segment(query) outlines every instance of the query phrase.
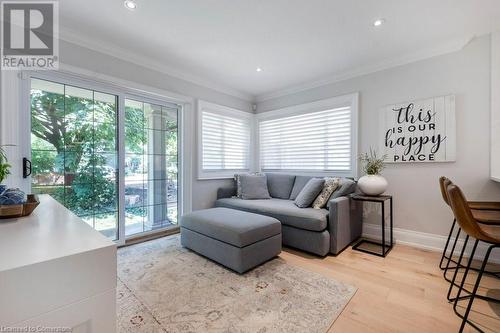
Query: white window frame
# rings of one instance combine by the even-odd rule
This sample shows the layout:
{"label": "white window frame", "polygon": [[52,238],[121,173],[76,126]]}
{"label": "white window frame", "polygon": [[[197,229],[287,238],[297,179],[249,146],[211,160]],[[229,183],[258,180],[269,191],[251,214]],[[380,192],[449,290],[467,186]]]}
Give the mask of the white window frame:
{"label": "white window frame", "polygon": [[[222,179],[233,178],[235,173],[248,172],[255,170],[255,151],[253,143],[255,138],[255,129],[254,114],[225,106],[201,100],[198,101],[197,124],[197,131],[198,159],[197,163],[198,169],[198,180],[213,179]],[[248,168],[246,169],[205,170],[203,168],[203,156],[202,133],[203,124],[202,115],[202,111],[205,111],[217,114],[248,120],[250,131],[250,137],[248,151]]]}
{"label": "white window frame", "polygon": [[[124,99],[140,99],[146,102],[163,105],[168,104],[175,104],[179,106],[178,121],[178,183],[182,184],[177,192],[180,199],[178,205],[178,220],[185,214],[192,210],[192,187],[190,151],[193,142],[189,135],[194,131],[189,125],[193,123],[191,114],[193,109],[194,100],[190,97],[142,85],[109,76],[100,75],[97,77],[91,72],[70,66],[62,66],[67,70],[51,71],[26,71],[18,72],[15,78],[19,80],[19,93],[19,109],[23,110],[17,118],[19,124],[18,155],[14,157],[19,160],[24,156],[31,156],[31,144],[30,135],[22,135],[31,132],[31,118],[30,99],[31,77],[75,86],[98,91],[118,96],[118,128],[123,128],[124,114]],[[124,164],[124,132],[119,130],[118,135],[119,148],[117,152],[119,166]],[[119,185],[118,192],[119,206],[124,207],[124,187],[123,172],[119,172]],[[117,245],[124,245],[127,238],[134,238],[134,235],[126,237],[124,228],[119,225]],[[29,193],[31,189],[30,177],[24,179],[20,178],[16,182],[23,189]],[[164,231],[160,229],[139,234],[143,237]],[[120,209],[119,221],[124,221],[124,209]],[[4,108],[2,116],[6,116]],[[18,83],[11,82],[14,86]]]}
{"label": "white window frame", "polygon": [[[256,114],[256,124],[255,128],[256,138],[256,157],[260,159],[259,125],[262,121],[282,118],[327,110],[344,107],[350,107],[351,113],[351,170],[347,171],[343,170],[316,170],[273,170],[273,172],[280,173],[292,173],[302,175],[334,176],[351,177],[357,178],[358,174],[358,136],[359,120],[358,115],[359,93],[353,93],[304,104],[296,105],[284,108]],[[260,169],[260,161],[259,159],[258,164]]]}

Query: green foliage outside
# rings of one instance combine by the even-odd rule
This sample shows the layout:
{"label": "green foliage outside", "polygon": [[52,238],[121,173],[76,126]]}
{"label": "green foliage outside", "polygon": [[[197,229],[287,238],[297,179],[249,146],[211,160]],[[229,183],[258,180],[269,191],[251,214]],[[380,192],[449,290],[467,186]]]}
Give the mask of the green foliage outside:
{"label": "green foliage outside", "polygon": [[67,207],[80,216],[90,215],[96,212],[115,211],[116,207],[115,199],[116,191],[115,172],[112,167],[108,166],[110,160],[116,159],[116,131],[115,104],[37,90],[33,90],[31,95],[32,125],[32,143],[33,187],[34,191],[51,194]]}
{"label": "green foliage outside", "polygon": [[10,169],[11,165],[8,162],[6,154],[2,146],[0,146],[0,183],[2,183],[10,173]]}
{"label": "green foliage outside", "polygon": [[[117,189],[117,177],[116,170],[117,149],[116,104],[107,102],[38,90],[32,90],[31,97],[33,188],[34,193],[46,193],[50,194],[79,216],[114,214],[117,209],[116,197]],[[142,155],[147,144],[147,131],[142,109],[125,107],[125,121],[126,153]],[[177,155],[177,124],[173,121],[165,125],[169,130],[166,134],[167,155]]]}

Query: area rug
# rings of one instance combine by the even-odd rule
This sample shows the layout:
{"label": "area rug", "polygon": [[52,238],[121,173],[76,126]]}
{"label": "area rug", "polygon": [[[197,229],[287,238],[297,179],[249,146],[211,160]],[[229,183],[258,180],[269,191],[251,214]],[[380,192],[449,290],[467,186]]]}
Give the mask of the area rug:
{"label": "area rug", "polygon": [[124,248],[118,250],[118,289],[117,294],[118,332],[261,332],[326,332],[355,293],[355,288],[326,277],[289,265],[282,259],[276,258],[243,275],[237,274],[203,257],[180,246],[180,237],[176,235]]}

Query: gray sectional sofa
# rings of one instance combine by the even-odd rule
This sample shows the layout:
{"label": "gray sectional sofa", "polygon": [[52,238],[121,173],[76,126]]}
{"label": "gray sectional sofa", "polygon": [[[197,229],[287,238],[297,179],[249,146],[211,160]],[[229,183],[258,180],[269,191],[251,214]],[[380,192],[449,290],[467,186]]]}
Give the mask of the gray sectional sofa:
{"label": "gray sectional sofa", "polygon": [[323,256],[329,253],[337,254],[362,235],[362,221],[361,208],[358,202],[350,200],[349,196],[356,191],[356,182],[346,178],[342,179],[341,188],[332,195],[325,209],[299,208],[294,204],[294,200],[300,191],[311,177],[306,176],[276,173],[267,173],[267,183],[271,199],[244,200],[236,197],[236,186],[218,189],[215,206],[240,210],[273,217],[280,221],[282,225],[282,241],[284,245]]}

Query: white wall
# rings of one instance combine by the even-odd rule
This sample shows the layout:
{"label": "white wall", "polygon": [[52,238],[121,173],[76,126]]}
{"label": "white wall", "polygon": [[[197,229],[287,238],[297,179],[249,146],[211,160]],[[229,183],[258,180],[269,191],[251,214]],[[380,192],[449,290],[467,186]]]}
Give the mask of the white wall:
{"label": "white wall", "polygon": [[492,35],[491,66],[492,66],[491,83],[491,158],[491,178],[500,183],[500,31],[493,34]]}
{"label": "white wall", "polygon": [[489,175],[490,157],[490,37],[486,36],[474,40],[461,51],[394,68],[258,103],[257,113],[359,91],[360,101],[359,113],[360,119],[360,152],[366,151],[372,146],[377,148],[381,135],[378,130],[378,113],[380,107],[392,103],[450,94],[456,94],[457,142],[457,160],[453,163],[401,164],[389,164],[383,174],[389,182],[387,193],[393,194],[395,207],[394,216],[395,227],[415,231],[440,235],[447,235],[452,217],[450,210],[443,204],[438,185],[438,178],[444,174],[461,186],[470,200],[479,199],[500,201],[500,184],[491,181]]}
{"label": "white wall", "polygon": [[[190,112],[195,112],[197,99],[200,99],[252,113],[252,106],[250,102],[221,92],[161,73],[137,64],[132,63],[77,45],[64,41],[60,41],[60,61],[64,64],[87,71],[108,76],[142,85],[191,97],[196,101]],[[192,210],[210,207],[215,200],[217,188],[230,183],[230,180],[222,180],[198,181],[196,173],[196,149],[189,147],[190,156],[193,163],[191,178],[192,178]],[[0,143],[17,143],[20,139],[14,132],[20,132],[12,125],[13,113],[18,112],[8,105],[18,105],[18,100],[11,104],[2,89],[1,103],[4,110],[0,110]],[[15,156],[16,167],[8,183],[9,186],[16,186],[20,181],[13,178],[21,178],[20,156]],[[196,117],[192,115],[190,124],[185,124],[192,144],[196,142],[195,122]],[[21,155],[16,148],[9,148],[14,155]],[[17,99],[17,96],[9,96],[13,99]],[[0,73],[5,77],[7,73]]]}

